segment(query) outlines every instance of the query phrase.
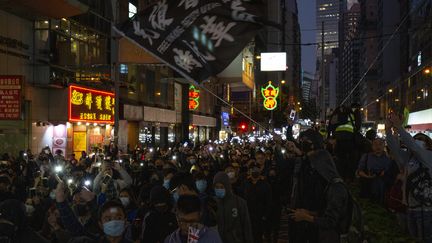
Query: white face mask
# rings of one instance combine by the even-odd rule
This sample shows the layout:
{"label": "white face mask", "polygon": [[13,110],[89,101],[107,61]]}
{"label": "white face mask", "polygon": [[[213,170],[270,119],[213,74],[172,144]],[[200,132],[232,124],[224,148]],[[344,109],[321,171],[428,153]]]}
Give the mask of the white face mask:
{"label": "white face mask", "polygon": [[126,207],[130,204],[130,200],[129,197],[120,197],[120,201],[121,201],[124,207]]}
{"label": "white face mask", "polygon": [[57,199],[56,198],[56,194],[54,190],[50,192],[49,197],[53,200]]}
{"label": "white face mask", "polygon": [[34,205],[29,205],[25,204],[26,210],[26,214],[28,215],[32,215],[35,210],[36,209],[32,206]]}

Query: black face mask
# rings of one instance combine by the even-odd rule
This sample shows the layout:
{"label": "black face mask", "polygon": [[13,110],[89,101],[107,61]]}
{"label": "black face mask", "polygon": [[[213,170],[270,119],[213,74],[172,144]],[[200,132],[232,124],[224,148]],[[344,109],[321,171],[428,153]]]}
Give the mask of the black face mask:
{"label": "black face mask", "polygon": [[313,151],[313,144],[309,142],[303,142],[305,141],[301,142],[301,151],[302,149],[303,153],[307,153],[311,151]]}

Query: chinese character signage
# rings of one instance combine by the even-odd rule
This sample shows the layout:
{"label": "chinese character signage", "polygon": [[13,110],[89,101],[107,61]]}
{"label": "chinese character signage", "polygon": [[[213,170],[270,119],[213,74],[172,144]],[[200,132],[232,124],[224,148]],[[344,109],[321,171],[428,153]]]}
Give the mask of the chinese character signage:
{"label": "chinese character signage", "polygon": [[111,92],[106,92],[92,89],[76,86],[69,86],[69,121],[78,122],[106,123],[113,124],[114,120],[115,94]]}
{"label": "chinese character signage", "polygon": [[140,46],[146,51],[152,54],[160,60],[168,65],[189,80],[200,81],[205,80],[222,72],[253,38],[263,26],[265,21],[263,17],[265,8],[261,1],[250,2],[243,0],[159,0],[127,21],[116,28],[119,33]]}
{"label": "chinese character signage", "polygon": [[190,85],[189,90],[189,110],[196,110],[199,106],[200,90],[195,87],[194,85]]}
{"label": "chinese character signage", "polygon": [[0,78],[0,120],[17,120],[21,119],[21,90],[23,78],[22,76],[16,76],[2,75]]}
{"label": "chinese character signage", "polygon": [[264,99],[263,104],[265,109],[270,110],[274,110],[277,106],[277,98],[279,94],[279,88],[272,85],[271,82],[271,80],[265,88],[261,88],[261,92]]}

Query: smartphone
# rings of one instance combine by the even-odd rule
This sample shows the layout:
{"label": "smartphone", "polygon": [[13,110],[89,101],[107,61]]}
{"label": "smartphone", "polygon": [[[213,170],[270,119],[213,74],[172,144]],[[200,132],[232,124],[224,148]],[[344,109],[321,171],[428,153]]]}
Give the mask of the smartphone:
{"label": "smartphone", "polygon": [[296,111],[292,109],[290,113],[290,116],[289,116],[291,120],[294,120],[296,115]]}

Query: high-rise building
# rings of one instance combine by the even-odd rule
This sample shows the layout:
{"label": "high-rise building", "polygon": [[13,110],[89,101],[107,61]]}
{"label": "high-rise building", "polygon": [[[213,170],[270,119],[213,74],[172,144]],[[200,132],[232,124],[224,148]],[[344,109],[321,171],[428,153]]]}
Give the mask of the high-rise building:
{"label": "high-rise building", "polygon": [[[340,0],[316,0],[316,27],[318,31],[316,33],[316,42],[321,44],[322,38],[322,23],[324,23],[324,40],[326,43],[324,44],[325,54],[331,54],[333,48],[338,48],[338,26],[340,7]],[[318,50],[317,54],[319,60],[321,56],[321,50]]]}
{"label": "high-rise building", "polygon": [[346,104],[348,105],[354,102],[360,103],[360,87],[357,87],[351,95],[352,90],[358,82],[360,78],[359,68],[360,42],[358,39],[359,31],[358,27],[360,19],[360,4],[355,3],[348,9],[341,9],[340,28],[340,48],[340,59],[341,67],[339,70],[339,79],[337,85],[337,99],[339,104],[343,102],[347,97]]}

